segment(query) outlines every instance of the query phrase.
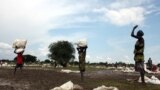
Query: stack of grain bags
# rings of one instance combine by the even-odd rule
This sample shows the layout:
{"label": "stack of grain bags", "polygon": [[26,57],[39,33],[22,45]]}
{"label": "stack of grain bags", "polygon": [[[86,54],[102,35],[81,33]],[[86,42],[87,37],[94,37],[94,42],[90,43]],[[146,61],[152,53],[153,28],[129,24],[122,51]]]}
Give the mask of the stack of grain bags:
{"label": "stack of grain bags", "polygon": [[77,84],[75,84],[71,81],[69,81],[67,82],[62,85],[58,87],[56,87],[50,90],[83,90],[83,87],[82,87]]}
{"label": "stack of grain bags", "polygon": [[[154,75],[150,78],[146,76],[145,77],[145,82],[151,84],[158,84],[159,85],[160,84],[160,80],[156,77]],[[141,82],[141,78],[140,76],[138,82],[140,82],[141,84],[142,80]]]}
{"label": "stack of grain bags", "polygon": [[74,71],[67,69],[62,69],[61,72],[68,73],[79,73],[81,71]]}
{"label": "stack of grain bags", "polygon": [[[56,87],[52,89],[49,90],[84,90],[83,87],[79,86],[81,85],[75,84],[71,81],[69,81],[67,82],[62,85],[58,87]],[[107,87],[103,85],[101,86],[100,86],[96,88],[92,89],[95,90],[120,90],[116,87],[112,87],[114,86]]]}
{"label": "stack of grain bags", "polygon": [[96,88],[92,89],[95,90],[120,90],[116,87],[112,87],[114,86],[106,87],[105,85],[101,85],[103,86],[100,86]]}
{"label": "stack of grain bags", "polygon": [[151,71],[147,69],[147,65],[145,64],[144,63],[144,68],[147,73],[152,73],[153,74],[160,73],[160,72],[158,67],[155,71]]}
{"label": "stack of grain bags", "polygon": [[87,40],[86,39],[82,39],[77,42],[77,47],[87,47]]}
{"label": "stack of grain bags", "polygon": [[24,52],[25,46],[26,48],[27,40],[21,39],[17,39],[13,42],[13,46],[11,47],[15,48],[15,53],[19,53]]}

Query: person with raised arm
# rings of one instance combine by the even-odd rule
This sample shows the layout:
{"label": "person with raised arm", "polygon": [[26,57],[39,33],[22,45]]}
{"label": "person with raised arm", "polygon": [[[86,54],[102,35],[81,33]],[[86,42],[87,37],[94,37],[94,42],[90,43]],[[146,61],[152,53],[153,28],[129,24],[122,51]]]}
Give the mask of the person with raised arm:
{"label": "person with raised arm", "polygon": [[142,30],[139,30],[136,35],[134,34],[135,30],[138,26],[137,24],[135,27],[134,25],[132,32],[131,31],[131,36],[135,38],[136,39],[137,39],[136,43],[135,44],[134,53],[135,67],[135,71],[141,72],[140,73],[142,83],[145,83],[144,74],[145,76],[144,63],[144,48],[145,44],[144,37],[143,39],[144,34]]}

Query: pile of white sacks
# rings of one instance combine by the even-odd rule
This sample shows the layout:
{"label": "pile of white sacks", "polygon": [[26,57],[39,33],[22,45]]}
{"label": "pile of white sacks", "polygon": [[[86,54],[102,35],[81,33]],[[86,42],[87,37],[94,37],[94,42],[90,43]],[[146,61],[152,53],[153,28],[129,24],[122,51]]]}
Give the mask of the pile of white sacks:
{"label": "pile of white sacks", "polygon": [[119,71],[126,72],[130,73],[128,72],[135,72],[135,71],[133,67],[116,67],[118,68],[113,71]]}
{"label": "pile of white sacks", "polygon": [[[153,76],[150,78],[146,76],[145,77],[145,82],[151,84],[160,84],[160,81],[157,77]],[[140,76],[138,82],[140,82],[141,84],[142,80],[141,82],[141,78]]]}
{"label": "pile of white sacks", "polygon": [[50,90],[82,90],[84,89],[80,86],[76,84],[74,84],[70,81],[67,82],[62,85],[58,87],[56,87]]}
{"label": "pile of white sacks", "polygon": [[13,46],[12,47],[16,49],[15,52],[18,53],[23,52],[26,46],[27,42],[27,40],[21,39],[17,39],[13,42]]}
{"label": "pile of white sacks", "polygon": [[62,69],[61,72],[66,73],[80,73],[80,71],[74,71],[67,69]]}
{"label": "pile of white sacks", "polygon": [[125,72],[135,72],[134,68],[130,67],[127,67],[123,70],[121,71]]}
{"label": "pile of white sacks", "polygon": [[82,39],[78,40],[77,44],[76,42],[77,46],[78,47],[86,47],[87,45],[87,40],[85,39]]}
{"label": "pile of white sacks", "polygon": [[[67,82],[62,85],[58,87],[56,87],[50,90],[83,90],[83,87],[80,86],[76,84],[74,84],[70,81]],[[118,88],[110,86],[111,87],[107,87],[103,85],[102,86],[92,89],[95,90],[120,90]]]}
{"label": "pile of white sacks", "polygon": [[104,85],[101,86],[93,89],[94,90],[120,90],[116,87],[112,87],[114,86],[107,87]]}
{"label": "pile of white sacks", "polygon": [[153,74],[160,73],[159,68],[154,72],[147,69],[146,63],[145,65],[144,63],[144,68],[147,73],[152,73]]}

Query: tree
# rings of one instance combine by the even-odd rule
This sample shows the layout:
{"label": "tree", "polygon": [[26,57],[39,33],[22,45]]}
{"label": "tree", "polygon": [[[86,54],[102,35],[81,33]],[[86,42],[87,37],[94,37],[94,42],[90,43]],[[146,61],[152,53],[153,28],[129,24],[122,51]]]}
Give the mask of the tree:
{"label": "tree", "polygon": [[28,63],[29,62],[36,62],[37,58],[37,57],[32,55],[26,54],[28,55],[23,55],[24,58],[24,62]]}
{"label": "tree", "polygon": [[74,58],[75,50],[73,46],[70,42],[66,41],[60,41],[52,43],[49,45],[49,50],[50,54],[49,52],[48,56],[51,60],[55,60],[55,64],[57,64],[58,63],[64,67],[67,67],[67,63]]}
{"label": "tree", "polygon": [[48,59],[47,59],[43,62],[46,63],[50,63],[52,62]]}
{"label": "tree", "polygon": [[160,63],[158,63],[157,66],[160,67]]}

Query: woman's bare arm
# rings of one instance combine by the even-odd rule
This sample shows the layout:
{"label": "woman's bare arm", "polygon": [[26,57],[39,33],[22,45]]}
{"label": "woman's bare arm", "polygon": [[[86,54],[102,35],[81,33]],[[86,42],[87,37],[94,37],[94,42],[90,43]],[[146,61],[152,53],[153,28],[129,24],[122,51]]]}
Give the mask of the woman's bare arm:
{"label": "woman's bare arm", "polygon": [[135,29],[139,26],[137,24],[135,27],[134,25],[132,32],[131,31],[131,36],[138,39],[138,35],[137,37],[134,33]]}

